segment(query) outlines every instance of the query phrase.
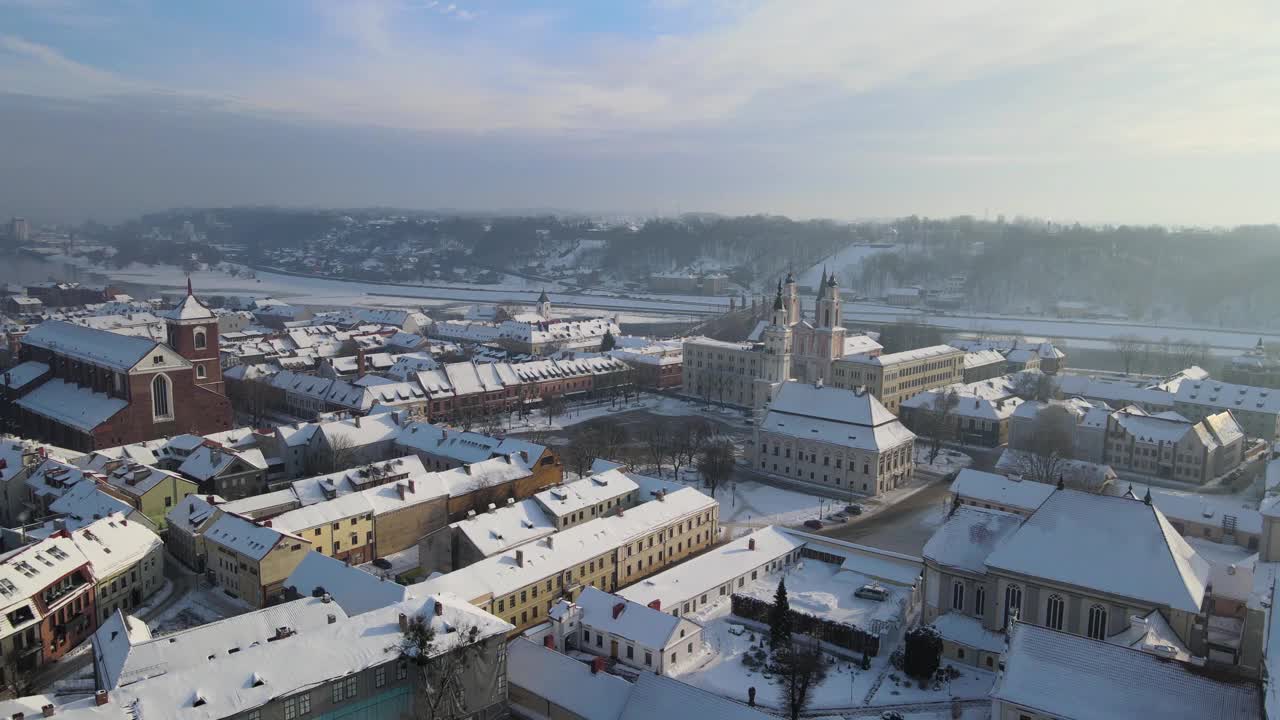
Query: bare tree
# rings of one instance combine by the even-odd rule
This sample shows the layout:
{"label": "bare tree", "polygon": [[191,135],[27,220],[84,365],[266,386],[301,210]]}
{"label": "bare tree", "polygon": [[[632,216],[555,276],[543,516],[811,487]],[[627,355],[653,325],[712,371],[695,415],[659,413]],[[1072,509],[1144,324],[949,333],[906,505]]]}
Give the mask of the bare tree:
{"label": "bare tree", "polygon": [[571,471],[581,477],[587,476],[596,457],[598,457],[600,441],[598,432],[593,428],[579,433],[571,440],[564,452],[564,459]]}
{"label": "bare tree", "polygon": [[315,475],[328,474],[345,470],[355,464],[357,452],[354,441],[348,435],[335,433],[331,435],[324,435],[325,443],[312,458],[308,469],[310,474]]}
{"label": "bare tree", "polygon": [[1072,413],[1061,405],[1050,405],[1037,412],[1028,441],[1018,457],[1018,470],[1026,478],[1045,483],[1057,483],[1073,453],[1076,419]]}
{"label": "bare tree", "polygon": [[1198,353],[1195,341],[1184,337],[1173,342],[1173,352],[1179,370],[1195,364]]}
{"label": "bare tree", "polygon": [[714,497],[719,486],[731,477],[735,467],[735,449],[731,440],[722,437],[709,440],[702,449],[696,462],[696,466],[711,494]]}
{"label": "bare tree", "polygon": [[474,709],[467,706],[468,685],[488,669],[483,661],[484,647],[479,640],[479,626],[466,622],[449,628],[444,638],[440,638],[429,617],[418,615],[410,619],[399,645],[400,657],[415,667],[417,675],[414,691],[416,696],[415,717],[435,719],[469,716]]}
{"label": "bare tree", "polygon": [[565,412],[566,408],[566,403],[563,395],[559,393],[555,393],[544,398],[542,402],[542,408],[546,418],[548,427],[552,425],[555,418],[562,416]]}
{"label": "bare tree", "polygon": [[921,434],[930,439],[929,464],[934,462],[944,443],[953,439],[954,427],[951,419],[954,411],[960,403],[960,397],[957,391],[953,389],[949,389],[934,395],[931,408],[923,411],[920,421],[917,425],[921,430]]}
{"label": "bare tree", "polygon": [[1124,371],[1126,375],[1130,373],[1134,364],[1139,358],[1142,344],[1138,337],[1131,335],[1121,335],[1111,338],[1110,342],[1115,352],[1119,354],[1124,366]]}
{"label": "bare tree", "polygon": [[1034,371],[1025,371],[1016,375],[1012,390],[1014,395],[1026,401],[1032,401],[1047,402],[1057,394],[1057,385],[1053,377],[1042,372]]}
{"label": "bare tree", "polygon": [[628,436],[626,426],[611,418],[607,418],[595,427],[598,444],[599,456],[610,459],[615,458],[627,442]]}
{"label": "bare tree", "polygon": [[662,477],[662,469],[670,451],[671,445],[671,435],[665,423],[661,420],[655,418],[646,430],[645,445],[648,458],[655,468],[658,477]]}
{"label": "bare tree", "polygon": [[791,720],[798,720],[811,701],[812,691],[826,679],[828,664],[818,640],[810,636],[794,636],[775,651],[771,668],[775,677],[779,679],[779,687],[784,709]]}

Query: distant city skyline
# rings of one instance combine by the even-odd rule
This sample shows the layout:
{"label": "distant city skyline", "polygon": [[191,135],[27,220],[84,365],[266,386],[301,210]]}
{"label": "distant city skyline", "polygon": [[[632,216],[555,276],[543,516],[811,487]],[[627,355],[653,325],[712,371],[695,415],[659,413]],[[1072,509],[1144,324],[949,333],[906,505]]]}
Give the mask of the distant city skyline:
{"label": "distant city skyline", "polygon": [[390,0],[187,3],[0,0],[0,181],[0,218],[111,221],[176,206],[266,205],[451,209],[551,208],[594,214],[767,213],[846,220],[910,215],[1032,216],[1066,222],[1231,225],[1280,222],[1273,191],[1280,177],[1280,6],[1258,0],[1214,4],[1142,0],[1045,6],[1000,0],[967,3],[746,0],[653,0],[631,3]]}

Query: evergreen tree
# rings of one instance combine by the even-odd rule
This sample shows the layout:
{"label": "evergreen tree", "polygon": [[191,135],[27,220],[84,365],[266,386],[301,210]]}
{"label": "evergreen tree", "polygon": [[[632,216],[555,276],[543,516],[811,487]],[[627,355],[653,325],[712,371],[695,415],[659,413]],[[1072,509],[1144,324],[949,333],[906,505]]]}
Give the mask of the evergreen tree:
{"label": "evergreen tree", "polygon": [[780,579],[769,615],[770,637],[770,646],[775,652],[780,648],[790,643],[792,631],[792,622],[787,592],[784,579]]}
{"label": "evergreen tree", "polygon": [[608,329],[602,339],[600,348],[601,352],[609,351],[615,348],[617,343],[615,338]]}

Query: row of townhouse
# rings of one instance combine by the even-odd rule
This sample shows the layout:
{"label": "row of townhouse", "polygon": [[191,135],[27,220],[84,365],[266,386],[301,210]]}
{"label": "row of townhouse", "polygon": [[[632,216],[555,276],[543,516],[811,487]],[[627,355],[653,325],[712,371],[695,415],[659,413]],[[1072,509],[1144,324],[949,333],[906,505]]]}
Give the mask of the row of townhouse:
{"label": "row of townhouse", "polygon": [[37,520],[54,516],[73,514],[67,502],[58,502],[73,492],[79,501],[76,506],[108,504],[100,499],[95,501],[80,494],[92,491],[116,498],[145,517],[150,525],[157,528],[164,528],[166,512],[197,490],[197,484],[177,474],[127,460],[100,462],[102,458],[91,455],[82,457],[71,463],[49,458],[30,471],[24,482],[28,495],[24,505],[29,518]]}
{"label": "row of townhouse", "polygon": [[288,488],[268,494],[227,502],[217,496],[191,495],[169,512],[167,541],[174,555],[232,594],[260,606],[274,599],[308,550],[352,564],[359,564],[415,547],[420,539],[448,526],[449,520],[474,515],[476,507],[493,507],[528,496],[543,488],[532,482],[533,473],[518,454],[513,454],[436,472],[428,472],[417,457],[411,455],[337,473],[295,481]]}
{"label": "row of townhouse", "polygon": [[8,554],[0,564],[0,686],[20,687],[28,673],[67,654],[93,633],[102,621],[118,610],[129,612],[143,603],[163,585],[163,544],[151,529],[115,513],[73,531],[61,530]]}
{"label": "row of townhouse", "polygon": [[376,408],[398,408],[432,419],[481,416],[510,411],[555,397],[588,396],[632,384],[632,368],[627,363],[604,354],[584,357],[507,362],[480,363],[472,361],[438,364],[433,368],[411,371],[403,379],[391,380],[368,375],[353,382],[287,370],[255,369],[263,366],[247,366],[226,376],[229,394],[245,412],[273,409],[304,418],[315,418],[324,413],[337,411],[368,412]]}
{"label": "row of townhouse", "polygon": [[576,599],[586,585],[609,591],[625,587],[711,547],[718,538],[719,504],[692,487],[661,494],[655,501],[599,518],[483,559],[469,566],[427,580],[412,587],[423,593],[452,593],[505,620],[522,631],[546,621],[548,613],[560,598]]}

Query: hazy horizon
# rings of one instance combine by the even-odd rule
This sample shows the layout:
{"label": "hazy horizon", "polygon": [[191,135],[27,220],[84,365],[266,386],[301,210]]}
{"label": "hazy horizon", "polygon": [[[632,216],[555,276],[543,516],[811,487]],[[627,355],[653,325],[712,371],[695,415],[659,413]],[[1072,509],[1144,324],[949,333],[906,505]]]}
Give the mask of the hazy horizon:
{"label": "hazy horizon", "polygon": [[703,212],[846,220],[903,216],[1029,216],[1064,222],[1227,226],[1280,222],[1273,191],[1280,174],[1280,7],[1264,2],[1086,2],[1057,7],[993,0],[961,4],[908,3],[654,0],[629,4],[534,1],[514,7],[494,0],[448,3],[427,0],[230,2],[209,6],[137,1],[0,0],[0,179],[0,213],[42,220],[117,220],[142,212],[185,206],[392,207],[487,212],[505,208],[548,208],[587,214],[666,215]]}

